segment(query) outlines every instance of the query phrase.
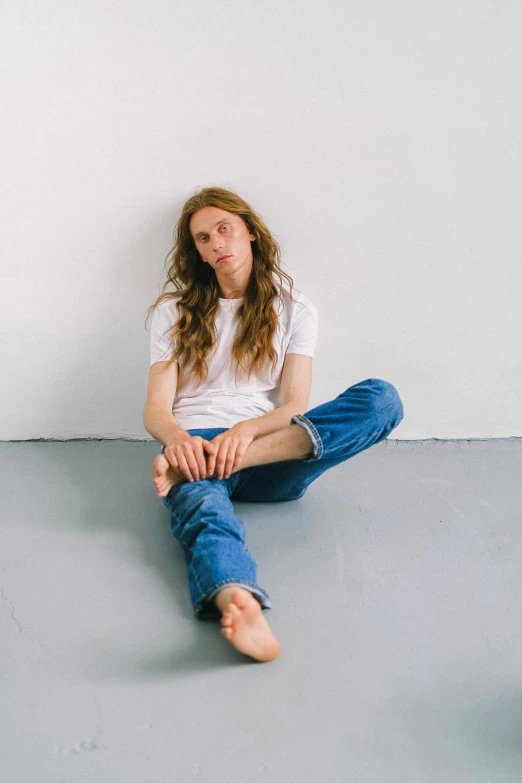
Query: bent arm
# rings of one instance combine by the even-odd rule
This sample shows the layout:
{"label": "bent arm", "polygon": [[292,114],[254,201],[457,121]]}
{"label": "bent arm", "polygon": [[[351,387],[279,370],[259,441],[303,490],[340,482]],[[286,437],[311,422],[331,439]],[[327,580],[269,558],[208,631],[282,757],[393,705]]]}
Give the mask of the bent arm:
{"label": "bent arm", "polygon": [[299,354],[286,354],[281,377],[281,406],[257,418],[248,420],[256,432],[255,438],[266,435],[290,425],[292,417],[297,414],[305,414],[308,408],[310,392],[312,383],[312,357]]}
{"label": "bent arm", "polygon": [[176,421],[172,413],[172,407],[177,387],[178,367],[177,362],[160,361],[151,365],[149,375],[146,401],[143,410],[143,423],[146,430],[158,441],[166,446],[172,441],[174,436],[181,431],[185,431]]}

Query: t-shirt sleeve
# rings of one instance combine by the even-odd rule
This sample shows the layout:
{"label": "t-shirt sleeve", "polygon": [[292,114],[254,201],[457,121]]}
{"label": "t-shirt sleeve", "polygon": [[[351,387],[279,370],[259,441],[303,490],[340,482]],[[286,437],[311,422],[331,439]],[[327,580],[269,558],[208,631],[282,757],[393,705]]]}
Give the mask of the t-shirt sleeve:
{"label": "t-shirt sleeve", "polygon": [[174,352],[174,347],[167,332],[171,329],[174,324],[173,310],[167,306],[168,300],[161,303],[153,312],[151,321],[150,344],[150,366],[156,362],[169,360]]}
{"label": "t-shirt sleeve", "polygon": [[285,354],[291,353],[306,355],[313,358],[318,336],[318,313],[317,309],[313,303],[309,301],[305,304],[301,303],[296,304],[296,309],[292,323],[292,328],[290,340]]}

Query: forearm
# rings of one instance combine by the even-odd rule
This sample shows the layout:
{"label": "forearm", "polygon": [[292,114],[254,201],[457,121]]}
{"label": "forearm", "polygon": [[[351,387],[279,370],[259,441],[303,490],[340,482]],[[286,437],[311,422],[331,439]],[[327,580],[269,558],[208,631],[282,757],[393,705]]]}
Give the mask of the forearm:
{"label": "forearm", "polygon": [[143,423],[145,428],[154,438],[165,446],[171,442],[176,433],[185,430],[177,423],[175,418],[170,411],[166,410],[155,405],[148,405],[146,404],[143,409]]}
{"label": "forearm", "polygon": [[266,435],[281,429],[291,424],[291,419],[295,414],[300,412],[296,408],[295,403],[289,403],[273,410],[259,417],[252,419],[247,419],[254,429],[256,438]]}

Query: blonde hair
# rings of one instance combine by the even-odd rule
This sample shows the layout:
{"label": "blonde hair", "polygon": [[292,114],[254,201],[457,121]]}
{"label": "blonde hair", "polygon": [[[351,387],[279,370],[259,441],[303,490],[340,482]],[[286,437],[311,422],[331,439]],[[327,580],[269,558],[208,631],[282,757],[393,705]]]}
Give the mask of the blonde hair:
{"label": "blonde hair", "polygon": [[[168,252],[165,262],[167,277],[159,297],[147,311],[145,325],[154,309],[163,301],[173,299],[177,301],[179,317],[168,335],[175,349],[170,362],[178,361],[181,376],[193,358],[193,366],[190,372],[193,376],[196,388],[206,379],[208,372],[206,358],[217,342],[215,319],[219,306],[219,289],[214,269],[202,261],[190,232],[189,223],[193,214],[204,207],[213,206],[239,216],[255,239],[252,243],[253,267],[242,301],[236,309],[238,326],[230,354],[236,363],[235,377],[240,366],[247,374],[249,380],[252,373],[259,373],[267,361],[272,361],[272,370],[276,366],[278,357],[273,345],[273,338],[277,329],[278,314],[274,306],[276,298],[282,299],[283,277],[289,282],[292,299],[293,279],[280,268],[280,247],[261,218],[248,204],[235,193],[219,187],[206,187],[187,200],[176,225],[177,233],[174,247]],[[169,284],[175,285],[176,291],[165,291]],[[279,288],[274,279],[275,275],[279,277]]]}

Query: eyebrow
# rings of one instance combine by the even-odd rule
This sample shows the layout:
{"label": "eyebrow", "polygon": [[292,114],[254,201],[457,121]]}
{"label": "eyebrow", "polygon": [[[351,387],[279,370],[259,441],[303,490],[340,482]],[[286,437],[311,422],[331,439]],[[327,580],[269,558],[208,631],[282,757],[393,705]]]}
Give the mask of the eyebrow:
{"label": "eyebrow", "polygon": [[[214,227],[224,222],[226,222],[230,219],[226,218],[223,218],[214,223]],[[202,236],[206,234],[208,232],[199,232],[195,235],[195,239],[197,239]]]}

